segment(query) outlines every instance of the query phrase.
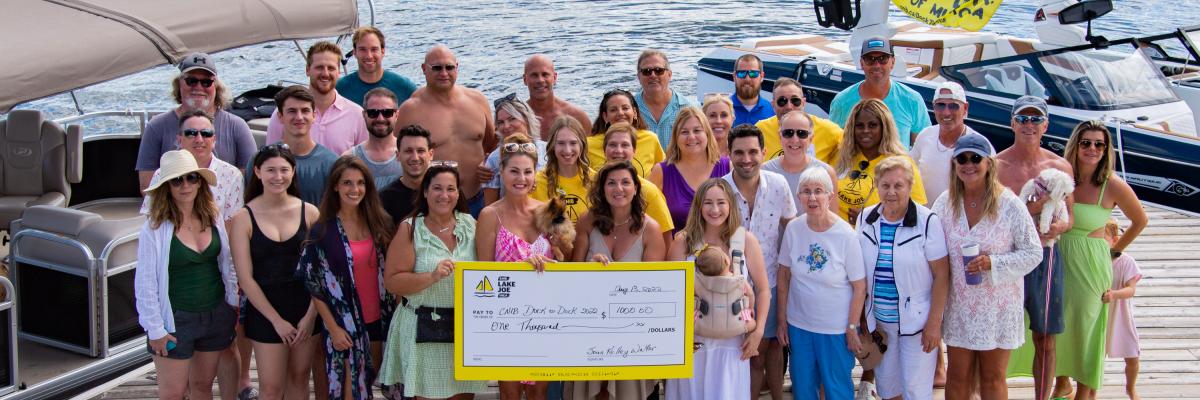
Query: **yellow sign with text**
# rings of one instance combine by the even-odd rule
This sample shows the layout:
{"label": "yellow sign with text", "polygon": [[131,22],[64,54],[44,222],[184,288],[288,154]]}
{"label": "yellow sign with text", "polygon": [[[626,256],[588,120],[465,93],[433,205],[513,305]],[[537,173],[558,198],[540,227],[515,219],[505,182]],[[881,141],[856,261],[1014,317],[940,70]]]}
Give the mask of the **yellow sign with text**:
{"label": "yellow sign with text", "polygon": [[979,31],[987,24],[1001,3],[1001,0],[891,0],[895,6],[912,18],[932,26],[957,27],[971,31]]}
{"label": "yellow sign with text", "polygon": [[454,373],[457,380],[521,380],[544,381],[661,379],[688,378],[692,376],[694,305],[693,291],[694,267],[692,262],[600,263],[552,263],[542,273],[534,272],[528,263],[458,262],[455,271],[455,306]]}

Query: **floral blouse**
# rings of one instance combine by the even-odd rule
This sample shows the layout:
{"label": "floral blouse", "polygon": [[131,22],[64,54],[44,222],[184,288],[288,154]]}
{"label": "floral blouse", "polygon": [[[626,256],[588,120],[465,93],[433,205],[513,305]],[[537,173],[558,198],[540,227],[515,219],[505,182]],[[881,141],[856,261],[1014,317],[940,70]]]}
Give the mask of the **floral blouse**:
{"label": "floral blouse", "polygon": [[[974,227],[968,227],[965,207],[956,211],[950,201],[948,192],[941,195],[934,203],[932,210],[942,218],[951,266],[951,288],[943,322],[943,336],[947,345],[973,350],[1015,349],[1024,342],[1024,276],[1041,262],[1042,252],[1037,232],[1024,204],[1009,190],[1005,189],[999,200],[998,216],[982,218]],[[991,255],[991,273],[986,273],[981,284],[967,286],[961,248],[966,243],[978,243],[981,252]]]}

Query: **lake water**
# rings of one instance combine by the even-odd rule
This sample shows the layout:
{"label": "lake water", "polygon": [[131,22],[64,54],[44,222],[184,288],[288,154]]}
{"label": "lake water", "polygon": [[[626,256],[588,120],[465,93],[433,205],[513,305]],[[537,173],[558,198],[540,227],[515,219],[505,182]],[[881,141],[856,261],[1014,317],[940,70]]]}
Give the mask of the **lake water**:
{"label": "lake water", "polygon": [[[843,38],[849,33],[817,25],[811,1],[732,1],[728,0],[648,1],[637,0],[615,1],[430,1],[376,0],[375,24],[387,35],[386,66],[422,85],[420,67],[425,51],[434,43],[444,43],[456,52],[461,66],[458,83],[481,90],[491,99],[513,92],[527,95],[520,79],[525,58],[539,52],[554,57],[559,78],[556,94],[579,105],[594,116],[602,93],[613,88],[638,89],[634,73],[636,57],[643,48],[657,48],[669,55],[674,74],[672,87],[685,95],[695,97],[695,63],[713,47],[738,43],[745,38],[804,33],[816,33]],[[216,53],[222,80],[236,93],[284,80],[305,83],[303,57],[291,42],[275,42]],[[1198,13],[1192,0],[1117,0],[1114,12],[1093,23],[1094,32],[1113,38],[1162,33],[1178,27],[1194,25]],[[85,111],[140,109],[162,110],[173,107],[167,82],[178,72],[173,66],[164,66],[77,91]],[[1039,0],[1005,0],[985,30],[1019,37],[1034,37],[1032,17]],[[38,108],[57,118],[74,114],[74,108],[68,96],[62,95],[26,104],[20,108]],[[370,23],[366,0],[359,0],[363,25]],[[893,21],[907,18],[893,10]],[[350,46],[348,37],[341,45],[348,51]],[[305,48],[316,40],[300,41]],[[348,69],[356,69],[352,60]]]}

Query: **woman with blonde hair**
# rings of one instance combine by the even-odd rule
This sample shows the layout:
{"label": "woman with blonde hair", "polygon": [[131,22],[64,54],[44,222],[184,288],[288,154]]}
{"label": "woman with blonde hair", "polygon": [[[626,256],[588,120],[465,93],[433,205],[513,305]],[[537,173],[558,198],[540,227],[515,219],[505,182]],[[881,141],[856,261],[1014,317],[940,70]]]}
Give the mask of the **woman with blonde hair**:
{"label": "woman with blonde hair", "polygon": [[705,117],[700,109],[693,106],[686,106],[679,111],[672,130],[666,161],[653,166],[648,180],[663,191],[676,233],[685,225],[688,212],[697,187],[707,179],[721,177],[730,172],[729,158],[720,155],[714,137]]}
{"label": "woman with blonde hair", "polygon": [[580,216],[588,210],[587,192],[592,182],[593,171],[586,155],[587,137],[582,125],[575,118],[563,115],[555,119],[551,127],[547,144],[546,165],[536,176],[534,191],[530,194],[532,198],[539,201],[547,201],[553,196],[562,196],[566,205],[566,214],[573,224]]}
{"label": "woman with blonde hair", "polygon": [[717,143],[720,156],[728,156],[728,151],[727,135],[732,128],[735,117],[733,109],[733,105],[729,95],[721,94],[711,94],[706,96],[701,107],[707,119],[713,133],[713,137]]}
{"label": "woman with blonde hair", "polygon": [[[834,167],[838,179],[836,185],[838,203],[838,213],[844,220],[853,223],[863,208],[878,203],[880,199],[875,191],[875,178],[872,173],[878,163],[889,156],[902,156],[912,165],[916,165],[909,157],[899,138],[894,119],[889,109],[882,101],[875,99],[867,99],[861,101],[852,108],[845,127],[847,131],[839,145]],[[919,172],[915,172],[912,199],[923,205],[926,201],[926,196]]]}

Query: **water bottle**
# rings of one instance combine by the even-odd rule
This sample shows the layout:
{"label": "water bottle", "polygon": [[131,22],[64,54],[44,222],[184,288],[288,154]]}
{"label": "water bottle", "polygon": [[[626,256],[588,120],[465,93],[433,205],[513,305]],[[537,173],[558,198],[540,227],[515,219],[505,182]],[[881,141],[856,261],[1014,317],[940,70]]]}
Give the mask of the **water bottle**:
{"label": "water bottle", "polygon": [[[975,243],[967,243],[962,245],[962,253],[964,270],[969,263],[979,255],[979,245]],[[974,273],[968,272],[965,273],[966,283],[969,285],[977,285],[983,282],[983,271]]]}

